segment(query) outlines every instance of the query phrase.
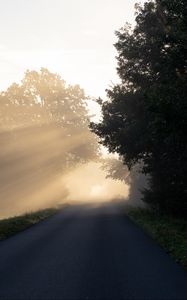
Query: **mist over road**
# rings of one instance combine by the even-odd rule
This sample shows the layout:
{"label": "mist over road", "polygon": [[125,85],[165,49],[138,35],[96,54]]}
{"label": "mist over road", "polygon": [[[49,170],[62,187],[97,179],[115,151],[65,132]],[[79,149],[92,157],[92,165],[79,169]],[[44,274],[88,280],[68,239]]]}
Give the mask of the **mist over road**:
{"label": "mist over road", "polygon": [[62,212],[0,243],[0,299],[6,300],[15,299],[65,299],[138,299],[167,299],[172,300],[187,299],[187,273],[168,257],[162,249],[124,215],[117,205],[106,204],[99,207],[92,207],[81,205],[67,208]]}

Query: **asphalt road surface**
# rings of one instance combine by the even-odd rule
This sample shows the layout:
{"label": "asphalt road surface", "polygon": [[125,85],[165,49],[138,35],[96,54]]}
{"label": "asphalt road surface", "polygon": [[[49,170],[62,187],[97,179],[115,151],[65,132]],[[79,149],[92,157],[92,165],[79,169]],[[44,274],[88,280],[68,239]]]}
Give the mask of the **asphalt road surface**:
{"label": "asphalt road surface", "polygon": [[118,207],[113,205],[105,205],[97,208],[91,208],[84,206],[69,207],[62,212],[0,243],[0,299],[6,300],[15,299],[43,299],[66,299],[135,299],[139,300],[164,299],[172,300],[187,299],[187,272],[183,271],[156,243],[126,217],[122,213]]}

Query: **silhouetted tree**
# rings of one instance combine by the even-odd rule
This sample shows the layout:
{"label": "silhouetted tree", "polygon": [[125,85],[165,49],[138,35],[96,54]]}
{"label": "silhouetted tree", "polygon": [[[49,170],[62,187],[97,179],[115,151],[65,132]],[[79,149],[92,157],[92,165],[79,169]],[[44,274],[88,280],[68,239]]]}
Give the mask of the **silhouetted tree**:
{"label": "silhouetted tree", "polygon": [[187,176],[187,145],[186,131],[187,125],[187,114],[186,95],[187,90],[186,67],[187,24],[185,0],[157,0],[147,2],[142,6],[136,4],[136,24],[133,29],[129,24],[116,33],[118,40],[115,46],[118,52],[117,60],[118,64],[117,70],[122,82],[108,90],[109,100],[102,103],[103,120],[99,123],[91,123],[92,130],[100,137],[102,144],[108,147],[109,151],[119,153],[129,168],[138,162],[143,161],[143,172],[151,175],[149,189],[144,190],[144,200],[156,209],[175,214],[187,214],[187,184],[186,180]]}

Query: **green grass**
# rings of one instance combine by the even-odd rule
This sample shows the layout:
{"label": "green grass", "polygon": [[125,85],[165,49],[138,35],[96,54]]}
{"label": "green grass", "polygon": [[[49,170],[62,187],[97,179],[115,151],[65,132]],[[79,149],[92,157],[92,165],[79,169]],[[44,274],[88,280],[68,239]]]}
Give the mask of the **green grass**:
{"label": "green grass", "polygon": [[60,210],[56,208],[50,208],[46,209],[34,212],[27,213],[23,215],[19,216],[17,216],[1,220],[0,221],[0,240],[6,239],[7,238],[37,223],[55,214],[55,213]]}
{"label": "green grass", "polygon": [[164,248],[166,252],[174,258],[176,262],[178,262],[183,268],[187,270],[187,220],[179,218],[175,218],[158,214],[145,209],[133,208],[134,209],[129,209],[127,213],[129,217],[139,225],[145,229],[152,237],[154,239]]}

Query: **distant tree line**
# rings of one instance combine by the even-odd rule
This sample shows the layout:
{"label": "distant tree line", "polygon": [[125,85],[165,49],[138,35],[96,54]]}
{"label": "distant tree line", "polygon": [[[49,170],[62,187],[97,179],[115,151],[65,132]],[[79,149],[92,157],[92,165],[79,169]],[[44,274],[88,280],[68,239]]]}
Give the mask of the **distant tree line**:
{"label": "distant tree line", "polygon": [[122,157],[124,164],[131,168],[139,162],[143,165],[141,172],[149,175],[149,187],[144,190],[142,196],[144,201],[158,211],[176,215],[187,215],[187,107],[187,5],[186,0],[157,0],[146,2],[143,6],[136,4],[136,24],[134,28],[128,24],[115,33],[118,39],[115,45],[118,52],[117,61],[117,71],[121,82],[107,90],[108,100],[97,99],[102,108],[103,118],[100,123],[91,123],[91,128],[100,138],[101,143],[108,148],[110,152],[116,152]]}

